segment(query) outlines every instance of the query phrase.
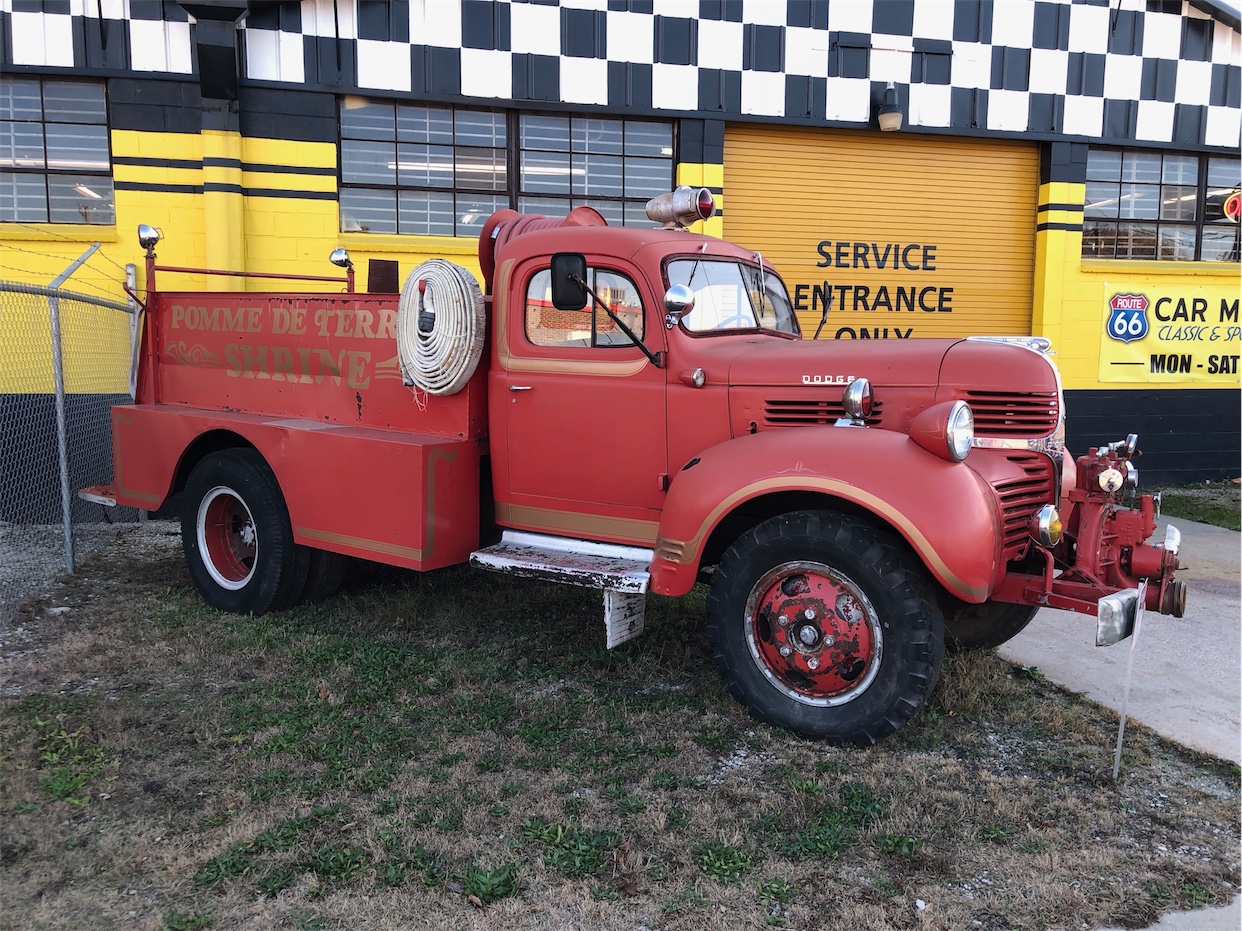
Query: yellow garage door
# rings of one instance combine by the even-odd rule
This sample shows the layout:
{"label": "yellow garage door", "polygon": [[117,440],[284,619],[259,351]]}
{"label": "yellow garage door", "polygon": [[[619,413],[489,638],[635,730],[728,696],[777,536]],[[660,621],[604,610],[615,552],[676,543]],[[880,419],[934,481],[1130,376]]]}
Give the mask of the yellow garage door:
{"label": "yellow garage door", "polygon": [[753,125],[729,125],[725,145],[723,216],[726,238],[761,253],[780,271],[794,300],[805,337],[812,337],[829,307],[821,338],[906,338],[1030,334],[1039,166],[1037,146],[1031,144],[861,132],[846,132]]}

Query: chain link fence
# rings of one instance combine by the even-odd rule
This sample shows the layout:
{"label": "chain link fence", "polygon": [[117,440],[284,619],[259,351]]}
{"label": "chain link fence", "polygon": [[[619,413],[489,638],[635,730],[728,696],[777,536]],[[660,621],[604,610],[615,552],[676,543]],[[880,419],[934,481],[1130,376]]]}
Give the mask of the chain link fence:
{"label": "chain link fence", "polygon": [[77,489],[112,480],[110,406],[131,403],[130,366],[137,314],[131,306],[60,289],[0,281],[0,627],[9,620],[20,604],[63,573],[72,570],[74,561],[115,537],[118,525],[130,525],[141,518],[132,508],[108,508],[77,498]]}

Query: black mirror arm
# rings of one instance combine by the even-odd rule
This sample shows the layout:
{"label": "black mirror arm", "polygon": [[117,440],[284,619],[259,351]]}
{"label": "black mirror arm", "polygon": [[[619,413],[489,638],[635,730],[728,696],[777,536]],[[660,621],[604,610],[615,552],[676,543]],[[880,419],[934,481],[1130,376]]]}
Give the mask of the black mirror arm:
{"label": "black mirror arm", "polygon": [[813,339],[818,340],[821,332],[825,324],[833,296],[830,290],[824,303],[824,309]]}
{"label": "black mirror arm", "polygon": [[609,317],[658,369],[663,367],[658,353],[652,352],[636,335],[598,296],[579,275],[569,275],[569,279],[580,285],[592,298],[597,306],[605,312]]}

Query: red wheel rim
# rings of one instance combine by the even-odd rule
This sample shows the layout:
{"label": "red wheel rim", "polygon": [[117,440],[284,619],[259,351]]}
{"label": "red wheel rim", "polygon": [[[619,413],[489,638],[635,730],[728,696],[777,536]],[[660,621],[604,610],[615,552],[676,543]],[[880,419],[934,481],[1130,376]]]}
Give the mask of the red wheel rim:
{"label": "red wheel rim", "polygon": [[197,530],[199,550],[208,573],[217,584],[229,590],[237,590],[245,586],[253,576],[258,547],[257,532],[253,518],[244,501],[232,489],[218,485],[205,495],[198,509]]}
{"label": "red wheel rim", "polygon": [[879,671],[883,641],[877,613],[861,588],[846,576],[822,563],[805,561],[780,564],[757,581],[747,602],[745,619],[749,649],[755,663],[774,686],[793,699],[806,704],[828,706],[846,703],[866,691]]}

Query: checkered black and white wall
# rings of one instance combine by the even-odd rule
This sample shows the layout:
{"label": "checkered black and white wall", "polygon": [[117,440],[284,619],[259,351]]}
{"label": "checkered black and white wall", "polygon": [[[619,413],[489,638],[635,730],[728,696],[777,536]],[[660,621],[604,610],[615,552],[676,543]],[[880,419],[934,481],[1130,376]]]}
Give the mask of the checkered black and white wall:
{"label": "checkered black and white wall", "polygon": [[[251,5],[238,27],[246,77],[258,81],[456,100],[597,107],[616,111],[780,120],[809,125],[871,126],[886,82],[894,82],[910,129],[1237,149],[1242,125],[1242,42],[1234,15],[1205,0],[592,0],[304,0]],[[194,70],[193,19],[176,3],[153,0],[2,0],[5,64],[188,74]]]}

